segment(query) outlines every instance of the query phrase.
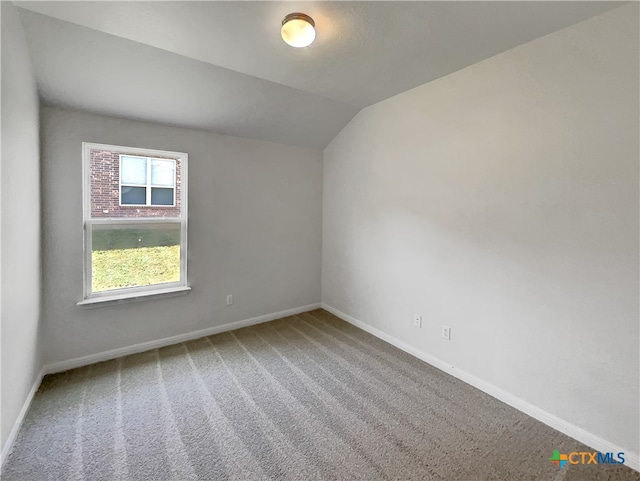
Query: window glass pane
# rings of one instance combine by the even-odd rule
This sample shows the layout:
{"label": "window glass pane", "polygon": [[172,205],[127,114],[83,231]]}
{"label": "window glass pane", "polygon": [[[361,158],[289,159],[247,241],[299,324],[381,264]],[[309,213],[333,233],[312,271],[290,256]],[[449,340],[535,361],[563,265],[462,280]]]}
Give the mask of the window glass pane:
{"label": "window glass pane", "polygon": [[146,205],[146,187],[133,187],[121,186],[122,193],[121,198],[121,203],[123,204]]}
{"label": "window glass pane", "polygon": [[151,205],[173,205],[173,189],[169,188],[157,188],[153,187],[155,188],[151,188]]}
{"label": "window glass pane", "polygon": [[92,291],[96,292],[122,288],[153,285],[180,281],[180,245],[181,227],[180,223],[164,223],[133,226],[113,225],[92,225]]}
{"label": "window glass pane", "polygon": [[[171,158],[157,158],[150,152],[148,156],[128,153],[124,150],[103,150],[98,148],[89,150],[90,178],[90,218],[182,218],[182,190],[188,179],[182,179],[183,167],[181,159]],[[150,185],[154,188],[167,189],[153,192],[149,191]],[[145,206],[144,209],[132,209],[131,206]]]}
{"label": "window glass pane", "polygon": [[147,158],[130,156],[121,156],[121,183],[125,184],[146,185],[147,181]]}
{"label": "window glass pane", "polygon": [[151,159],[151,184],[155,186],[164,186],[173,187],[175,180],[175,165],[174,161],[170,160]]}

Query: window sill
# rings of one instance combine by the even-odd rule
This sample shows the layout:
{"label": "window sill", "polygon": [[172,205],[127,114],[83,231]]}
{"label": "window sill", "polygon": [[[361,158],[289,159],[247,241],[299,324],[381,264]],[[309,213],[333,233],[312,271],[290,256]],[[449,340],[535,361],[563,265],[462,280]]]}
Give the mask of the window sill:
{"label": "window sill", "polygon": [[110,296],[90,298],[79,302],[75,305],[86,307],[97,307],[132,302],[153,298],[162,298],[188,294],[192,287],[187,286],[185,287],[176,287],[140,292],[122,294]]}

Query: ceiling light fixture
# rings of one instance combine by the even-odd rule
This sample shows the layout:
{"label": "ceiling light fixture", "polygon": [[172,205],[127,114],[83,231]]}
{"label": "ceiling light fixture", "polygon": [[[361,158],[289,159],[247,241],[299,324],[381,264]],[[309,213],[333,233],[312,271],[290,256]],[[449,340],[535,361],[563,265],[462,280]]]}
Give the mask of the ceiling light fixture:
{"label": "ceiling light fixture", "polygon": [[281,35],[283,40],[289,45],[298,48],[309,46],[314,41],[316,36],[314,20],[308,15],[301,13],[290,13],[282,21]]}

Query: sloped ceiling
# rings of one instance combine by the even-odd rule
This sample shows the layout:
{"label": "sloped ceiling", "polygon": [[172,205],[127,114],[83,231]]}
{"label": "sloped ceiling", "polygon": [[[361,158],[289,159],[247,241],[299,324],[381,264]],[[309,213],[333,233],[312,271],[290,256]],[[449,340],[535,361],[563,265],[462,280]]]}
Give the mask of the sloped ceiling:
{"label": "sloped ceiling", "polygon": [[[443,76],[521,44],[621,5],[613,2],[180,2],[86,2],[13,2],[20,7],[41,95],[45,103],[118,116],[315,148],[324,148],[361,108]],[[288,13],[301,10],[316,19],[317,41],[305,50],[288,47],[279,37],[280,20]]]}

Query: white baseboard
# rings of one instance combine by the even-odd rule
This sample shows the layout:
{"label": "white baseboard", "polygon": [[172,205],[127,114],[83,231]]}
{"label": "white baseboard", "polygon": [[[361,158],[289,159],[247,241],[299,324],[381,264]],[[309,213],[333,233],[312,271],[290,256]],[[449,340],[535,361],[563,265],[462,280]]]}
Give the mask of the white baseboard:
{"label": "white baseboard", "polygon": [[7,439],[0,455],[0,470],[11,451],[18,433],[33,399],[40,385],[45,374],[45,369],[43,366],[40,370],[25,400],[16,420],[10,433]]}
{"label": "white baseboard", "polygon": [[90,355],[44,365],[45,374],[50,374],[64,371],[96,363],[114,359],[124,356],[138,353],[216,334],[262,323],[297,314],[319,308],[321,304],[317,303],[308,305],[234,322],[161,339],[137,344]]}
{"label": "white baseboard", "polygon": [[388,343],[461,380],[477,388],[493,397],[526,414],[600,452],[625,452],[625,465],[640,472],[640,455],[629,451],[541,409],[475,376],[457,368],[408,344],[338,310],[322,302],[321,307],[336,316]]}

